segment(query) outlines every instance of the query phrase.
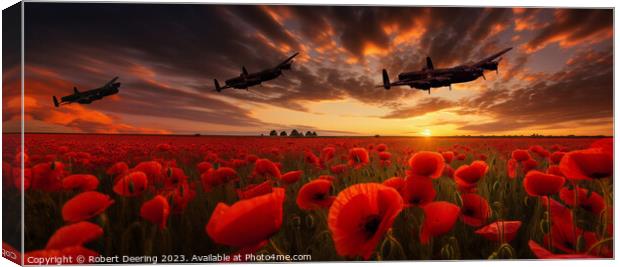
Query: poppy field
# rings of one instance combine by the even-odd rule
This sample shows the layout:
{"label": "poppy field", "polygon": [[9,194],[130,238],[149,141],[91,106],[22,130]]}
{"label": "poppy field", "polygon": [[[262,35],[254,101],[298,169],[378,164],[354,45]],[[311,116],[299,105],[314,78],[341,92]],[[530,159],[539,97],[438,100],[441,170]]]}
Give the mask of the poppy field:
{"label": "poppy field", "polygon": [[613,258],[613,138],[466,138],[348,137],[246,137],[135,135],[26,134],[24,153],[17,150],[18,135],[4,137],[3,171],[3,194],[20,198],[20,167],[23,155],[25,212],[25,256],[98,255],[160,256],[175,255],[170,262],[190,262],[193,256],[216,254],[229,255],[264,254],[287,255],[311,255],[310,261],[371,260],[412,260]]}

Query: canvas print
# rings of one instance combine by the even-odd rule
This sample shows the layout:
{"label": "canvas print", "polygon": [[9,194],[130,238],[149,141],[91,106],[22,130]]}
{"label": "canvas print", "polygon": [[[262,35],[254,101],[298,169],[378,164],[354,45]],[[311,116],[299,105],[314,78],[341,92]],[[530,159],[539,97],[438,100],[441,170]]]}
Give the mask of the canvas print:
{"label": "canvas print", "polygon": [[529,259],[610,259],[614,258],[613,122],[613,8],[567,8],[208,4],[80,3],[25,2],[3,11],[3,255],[19,264],[90,264],[464,260]]}

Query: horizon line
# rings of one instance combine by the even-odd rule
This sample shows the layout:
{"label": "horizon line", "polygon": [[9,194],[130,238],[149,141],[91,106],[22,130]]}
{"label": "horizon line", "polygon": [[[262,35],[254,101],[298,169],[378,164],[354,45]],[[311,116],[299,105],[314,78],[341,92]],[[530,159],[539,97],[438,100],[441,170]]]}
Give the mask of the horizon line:
{"label": "horizon line", "polygon": [[4,132],[1,134],[54,134],[77,135],[138,135],[161,136],[177,136],[200,137],[280,137],[303,138],[339,137],[354,137],[363,138],[368,137],[377,138],[386,137],[409,138],[504,138],[508,137],[531,138],[600,138],[613,138],[615,135],[606,135],[602,134],[596,135],[576,135],[572,134],[566,135],[542,135],[538,134],[524,135],[513,135],[507,134],[501,135],[497,134],[489,135],[435,135],[431,136],[417,135],[382,135],[378,134],[372,135],[329,135],[307,136],[279,136],[281,135],[271,136],[267,134],[244,134],[240,135],[230,134],[207,134],[195,133],[191,134],[173,133],[163,134],[165,133],[79,133],[57,132]]}

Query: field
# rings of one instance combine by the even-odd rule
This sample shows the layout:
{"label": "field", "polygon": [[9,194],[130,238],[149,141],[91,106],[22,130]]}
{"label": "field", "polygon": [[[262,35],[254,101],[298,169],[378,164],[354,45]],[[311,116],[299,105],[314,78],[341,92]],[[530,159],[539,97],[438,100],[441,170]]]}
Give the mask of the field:
{"label": "field", "polygon": [[[27,134],[25,138],[25,256],[74,255],[183,255],[167,258],[172,261],[189,262],[194,255],[224,254],[233,256],[246,254],[311,255],[312,261],[363,260],[421,260],[566,258],[613,257],[613,181],[612,140],[587,138],[478,138],[316,137],[308,138],[37,134]],[[3,196],[18,196],[20,154],[16,148],[17,136],[5,136],[3,163]]]}

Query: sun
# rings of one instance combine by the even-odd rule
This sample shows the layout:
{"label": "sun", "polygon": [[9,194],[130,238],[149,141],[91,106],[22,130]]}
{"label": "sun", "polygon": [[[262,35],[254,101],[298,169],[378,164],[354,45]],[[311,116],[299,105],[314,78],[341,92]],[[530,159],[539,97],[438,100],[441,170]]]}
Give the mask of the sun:
{"label": "sun", "polygon": [[423,129],[421,133],[423,137],[424,136],[428,137],[432,136],[432,132],[428,129]]}

